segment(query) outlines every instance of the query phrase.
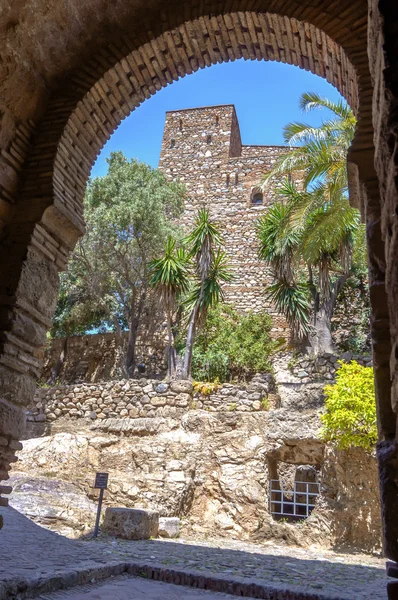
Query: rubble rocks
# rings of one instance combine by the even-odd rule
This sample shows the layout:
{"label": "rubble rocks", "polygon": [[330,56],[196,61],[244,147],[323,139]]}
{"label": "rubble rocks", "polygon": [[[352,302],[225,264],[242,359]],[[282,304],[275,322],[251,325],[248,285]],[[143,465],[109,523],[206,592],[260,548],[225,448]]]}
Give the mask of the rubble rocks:
{"label": "rubble rocks", "polygon": [[158,533],[160,537],[169,538],[178,538],[180,531],[180,519],[177,517],[159,517],[159,529]]}

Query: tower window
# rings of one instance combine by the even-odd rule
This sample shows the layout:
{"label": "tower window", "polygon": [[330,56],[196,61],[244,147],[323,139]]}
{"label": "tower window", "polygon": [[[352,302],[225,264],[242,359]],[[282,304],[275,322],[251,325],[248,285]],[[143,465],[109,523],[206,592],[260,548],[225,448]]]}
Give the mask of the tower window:
{"label": "tower window", "polygon": [[226,187],[228,188],[230,184],[230,176],[228,173],[226,176]]}
{"label": "tower window", "polygon": [[237,185],[238,185],[239,182],[238,173],[235,173],[234,184]]}
{"label": "tower window", "polygon": [[216,116],[215,121],[215,125],[218,126],[219,124],[219,118],[220,117]]}
{"label": "tower window", "polygon": [[179,131],[182,131],[182,119],[179,119]]}
{"label": "tower window", "polygon": [[169,147],[170,149],[175,147],[175,139],[171,139],[169,143]]}
{"label": "tower window", "polygon": [[210,135],[211,134],[207,135],[207,144],[210,144],[212,140],[212,136]]}
{"label": "tower window", "polygon": [[260,188],[255,188],[252,190],[251,199],[251,204],[255,206],[262,205],[263,203],[263,194]]}

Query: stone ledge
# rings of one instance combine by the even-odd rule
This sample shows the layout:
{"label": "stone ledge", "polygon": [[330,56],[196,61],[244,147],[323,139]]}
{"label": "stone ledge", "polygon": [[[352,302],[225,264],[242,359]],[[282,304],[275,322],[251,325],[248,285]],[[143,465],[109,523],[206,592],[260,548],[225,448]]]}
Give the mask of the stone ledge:
{"label": "stone ledge", "polygon": [[262,581],[253,579],[247,580],[241,577],[229,577],[210,572],[206,573],[199,571],[191,570],[166,568],[159,564],[149,564],[143,561],[135,561],[133,562],[116,562],[101,566],[91,563],[79,569],[67,570],[58,572],[52,576],[12,579],[0,583],[0,600],[9,600],[17,598],[21,600],[36,597],[42,594],[60,590],[64,590],[93,582],[97,583],[110,577],[124,574],[193,588],[226,593],[242,597],[270,600],[331,600],[338,600],[335,595],[325,593],[297,591],[283,586],[272,584],[267,584]]}

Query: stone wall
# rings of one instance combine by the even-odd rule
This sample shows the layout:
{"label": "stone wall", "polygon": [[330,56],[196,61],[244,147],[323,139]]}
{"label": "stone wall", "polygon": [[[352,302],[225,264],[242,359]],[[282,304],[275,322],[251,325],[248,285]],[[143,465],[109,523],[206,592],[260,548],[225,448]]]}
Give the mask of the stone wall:
{"label": "stone wall", "polygon": [[224,384],[217,387],[211,394],[196,392],[189,381],[176,381],[169,383],[146,379],[113,381],[94,384],[85,383],[37,389],[34,401],[27,411],[27,421],[38,423],[51,422],[64,418],[75,419],[104,420],[126,418],[180,417],[190,409],[201,409],[211,412],[222,410],[242,412],[250,412],[268,409],[268,394],[270,390],[270,376],[258,374],[249,385]]}
{"label": "stone wall", "polygon": [[[116,334],[112,333],[77,336],[53,339],[46,348],[44,354],[44,363],[41,378],[42,383],[48,381],[59,360],[61,353],[65,352],[65,358],[61,370],[57,378],[61,383],[94,382],[105,380],[114,380],[123,378],[124,374],[122,366],[124,358],[122,350],[126,348],[128,333],[123,331],[118,341]],[[165,343],[162,335],[163,329],[159,323],[159,328],[154,333],[138,339],[136,350],[137,354],[137,364],[144,365],[145,369],[145,376],[162,378],[165,374]]]}
{"label": "stone wall", "polygon": [[225,240],[225,247],[236,279],[224,287],[225,300],[242,312],[266,310],[273,315],[273,336],[286,335],[287,327],[285,320],[264,297],[264,287],[273,281],[270,271],[258,257],[258,245],[256,237],[255,222],[276,199],[271,185],[264,191],[262,205],[252,204],[252,196],[257,189],[265,172],[271,168],[277,156],[286,151],[286,147],[242,145],[237,117],[233,104],[167,112],[159,166],[170,179],[183,181],[187,189],[188,198],[181,221],[186,228],[191,227],[199,207],[205,205],[209,207],[212,216],[219,224]]}
{"label": "stone wall", "polygon": [[[65,483],[73,483],[83,495],[95,501],[97,492],[92,488],[95,471],[109,471],[109,488],[104,497],[107,506],[145,507],[155,509],[163,516],[181,517],[183,535],[227,537],[337,548],[350,547],[372,552],[380,548],[380,519],[377,489],[377,468],[375,458],[361,450],[337,451],[321,442],[318,437],[323,400],[322,390],[325,380],[314,377],[306,382],[290,370],[285,357],[280,357],[275,374],[276,388],[268,375],[259,375],[248,385],[223,385],[208,395],[193,390],[191,383],[175,381],[170,384],[153,380],[136,380],[69,386],[38,390],[28,418],[28,436],[11,477],[11,483],[28,480],[38,494],[47,480],[58,482],[51,489],[65,489]],[[269,510],[269,480],[276,477],[280,480],[302,468],[313,469],[322,488],[311,516],[295,523],[275,520]],[[56,525],[63,531],[75,527],[79,532],[82,524],[63,521]],[[331,359],[326,374],[333,376],[335,366]],[[296,363],[294,370],[305,367]]]}
{"label": "stone wall", "polygon": [[[329,80],[342,92],[359,116],[349,164],[358,167],[359,175],[356,188],[361,193],[368,226],[368,242],[370,249],[372,312],[372,335],[381,438],[385,441],[380,451],[383,490],[387,497],[386,510],[391,516],[387,548],[388,556],[398,559],[396,516],[397,505],[395,427],[396,416],[391,406],[389,367],[390,343],[389,316],[396,318],[395,266],[396,224],[394,207],[397,199],[396,160],[396,1],[352,0],[349,10],[344,0],[329,3],[295,0],[287,3],[265,1],[256,13],[250,0],[229,3],[188,1],[183,5],[152,0],[125,3],[119,10],[104,10],[101,0],[71,1],[72,11],[68,5],[37,0],[34,5],[10,4],[0,25],[4,34],[1,120],[0,223],[2,231],[0,265],[1,276],[0,407],[1,436],[10,441],[19,439],[23,431],[25,407],[34,394],[34,385],[41,367],[41,352],[50,326],[58,290],[58,271],[66,267],[67,256],[83,231],[82,202],[86,180],[100,148],[128,114],[158,90],[185,75],[212,64],[236,59],[279,60],[301,67]],[[383,238],[387,240],[388,262],[387,266],[380,228],[380,207],[383,203]],[[8,470],[8,459],[0,447],[0,470]],[[387,271],[389,282],[389,311],[384,291],[384,276]],[[393,324],[393,345],[398,330]],[[395,366],[395,347],[390,359]],[[393,404],[396,411],[396,392],[394,388]]]}
{"label": "stone wall", "polygon": [[143,377],[139,379],[125,379],[95,382],[79,382],[51,387],[46,386],[37,388],[34,400],[28,407],[27,416],[28,422],[47,423],[63,418],[103,419],[149,417],[180,417],[188,409],[202,409],[212,412],[219,410],[246,412],[265,410],[283,405],[287,408],[293,401],[293,407],[299,404],[303,406],[320,407],[323,399],[322,390],[324,385],[333,381],[341,360],[346,361],[355,360],[364,366],[372,366],[371,356],[361,356],[346,352],[340,355],[327,353],[314,360],[305,355],[289,352],[275,354],[272,360],[273,374],[256,374],[249,383],[225,383],[221,385],[193,384],[186,381],[167,382]]}

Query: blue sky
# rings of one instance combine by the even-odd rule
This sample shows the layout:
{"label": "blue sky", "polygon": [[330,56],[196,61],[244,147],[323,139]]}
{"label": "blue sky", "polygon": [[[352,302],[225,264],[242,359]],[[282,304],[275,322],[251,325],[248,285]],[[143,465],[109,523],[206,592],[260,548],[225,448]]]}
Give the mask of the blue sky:
{"label": "blue sky", "polygon": [[215,65],[198,71],[162,89],[144,103],[125,119],[102,150],[92,170],[91,177],[106,175],[107,170],[106,157],[113,151],[121,149],[128,158],[136,158],[155,167],[158,162],[166,110],[178,109],[220,104],[235,104],[240,125],[243,144],[259,144],[278,145],[283,144],[282,129],[287,122],[298,120],[318,124],[323,116],[321,112],[304,115],[298,110],[298,99],[302,92],[314,91],[335,101],[340,98],[337,90],[321,78],[293,66],[274,62],[243,61],[243,60]]}

